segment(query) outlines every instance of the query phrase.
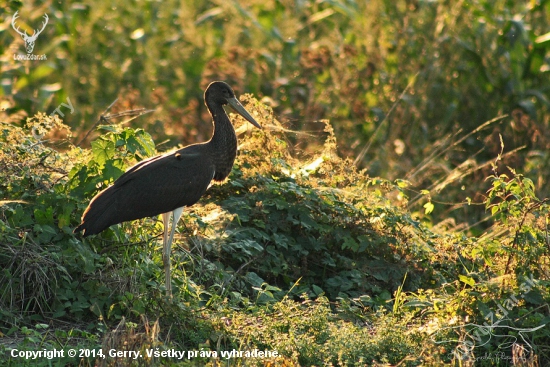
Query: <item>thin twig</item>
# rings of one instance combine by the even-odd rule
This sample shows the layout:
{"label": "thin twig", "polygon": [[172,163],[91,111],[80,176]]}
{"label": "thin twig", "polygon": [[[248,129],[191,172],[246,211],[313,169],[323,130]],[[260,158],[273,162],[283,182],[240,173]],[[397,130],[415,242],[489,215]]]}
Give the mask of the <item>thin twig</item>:
{"label": "thin twig", "polygon": [[90,128],[86,134],[76,146],[80,146],[87,138],[92,131],[95,130],[100,123],[108,124],[110,120],[122,117],[130,116],[130,118],[118,124],[120,125],[124,124],[130,121],[147,113],[155,111],[152,109],[147,109],[143,108],[139,109],[129,110],[113,114],[106,114],[118,100],[117,97],[107,108],[100,116],[97,122]]}
{"label": "thin twig", "polygon": [[389,111],[384,117],[370,138],[366,145],[358,155],[354,161],[354,165],[358,165],[360,161],[364,158],[377,135],[380,129],[389,116],[393,111],[399,102],[414,83],[416,79],[420,72],[418,71],[400,95],[398,100],[393,104]]}
{"label": "thin twig", "polygon": [[128,116],[132,117],[117,124],[121,125],[131,121],[136,118],[139,117],[144,114],[155,111],[153,110],[155,109],[148,109],[142,108],[140,109],[130,110],[122,112],[116,114],[112,114],[104,117],[106,121],[120,117]]}
{"label": "thin twig", "polygon": [[[550,200],[550,199],[544,199],[544,200],[537,202],[533,204],[524,212],[521,220],[514,235],[513,244],[512,242],[513,249],[517,251],[519,243],[519,239],[520,231],[524,224],[527,218],[528,214],[537,209]],[[512,252],[510,252],[507,260],[504,274],[508,274],[512,259],[513,255]]]}
{"label": "thin twig", "polygon": [[105,121],[107,121],[105,117],[105,115],[112,107],[118,100],[118,98],[116,98],[107,108],[100,116],[97,122],[92,126],[81,140],[77,145],[78,146],[80,146],[84,140],[86,140],[90,133],[98,126],[100,122]]}

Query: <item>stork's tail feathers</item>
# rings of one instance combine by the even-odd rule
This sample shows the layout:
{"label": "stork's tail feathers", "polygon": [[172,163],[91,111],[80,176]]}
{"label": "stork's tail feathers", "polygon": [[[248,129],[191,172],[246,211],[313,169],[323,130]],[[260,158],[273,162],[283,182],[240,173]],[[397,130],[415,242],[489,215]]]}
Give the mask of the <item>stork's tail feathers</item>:
{"label": "stork's tail feathers", "polygon": [[102,229],[98,230],[93,228],[93,226],[90,226],[89,222],[87,222],[83,221],[80,225],[76,227],[73,231],[75,234],[79,232],[84,231],[83,236],[84,237],[95,234],[99,233],[104,230]]}
{"label": "stork's tail feathers", "polygon": [[93,198],[88,207],[83,214],[81,224],[74,229],[73,233],[84,231],[83,236],[85,237],[91,235],[98,234],[112,225],[121,222],[123,218],[117,218],[115,200],[114,196],[118,190],[112,186],[101,192]]}
{"label": "stork's tail feathers", "polygon": [[86,224],[82,223],[76,227],[73,231],[73,233],[78,234],[76,233],[83,231],[84,229],[85,233],[84,231],[84,236],[86,236],[87,235],[85,225]]}

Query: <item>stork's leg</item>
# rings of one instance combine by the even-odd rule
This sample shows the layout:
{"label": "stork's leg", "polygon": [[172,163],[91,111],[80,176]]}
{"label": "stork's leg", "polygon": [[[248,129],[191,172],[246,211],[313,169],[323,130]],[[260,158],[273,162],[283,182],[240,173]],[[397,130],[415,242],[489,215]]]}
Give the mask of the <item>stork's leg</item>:
{"label": "stork's leg", "polygon": [[[176,227],[178,222],[181,217],[183,211],[183,207],[175,209],[172,213],[166,213],[162,214],[165,227],[164,226],[163,245],[163,260],[165,272],[165,276],[166,292],[168,297],[172,297],[171,286],[171,263],[170,259],[171,249]],[[172,222],[171,226],[170,235],[168,239],[168,232],[167,232],[170,214],[172,214]]]}
{"label": "stork's leg", "polygon": [[169,280],[170,278],[170,256],[171,244],[168,243],[168,229],[172,212],[162,213],[162,218],[164,227],[163,240],[163,248],[162,257],[164,266],[166,283],[166,293],[168,297],[171,297],[171,284]]}

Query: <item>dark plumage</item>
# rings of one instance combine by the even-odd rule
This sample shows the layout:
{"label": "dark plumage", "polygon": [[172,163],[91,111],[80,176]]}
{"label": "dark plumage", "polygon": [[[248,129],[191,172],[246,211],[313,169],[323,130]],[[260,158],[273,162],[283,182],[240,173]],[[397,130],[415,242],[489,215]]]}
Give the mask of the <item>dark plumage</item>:
{"label": "dark plumage", "polygon": [[188,146],[173,153],[148,159],[138,163],[117,179],[113,185],[102,191],[92,199],[82,218],[82,223],[74,230],[77,232],[83,230],[85,236],[101,233],[111,225],[142,218],[154,216],[196,203],[206,190],[214,175],[216,166],[209,152],[207,143]]}
{"label": "dark plumage", "polygon": [[[136,164],[115,181],[113,185],[98,193],[92,200],[82,216],[82,222],[74,232],[84,231],[84,236],[97,234],[114,224],[141,218],[164,214],[165,226],[164,244],[166,257],[168,257],[175,227],[184,206],[194,205],[204,193],[212,180],[223,181],[231,171],[237,153],[237,140],[235,131],[223,107],[227,103],[256,127],[262,128],[237,100],[231,87],[223,82],[218,81],[210,84],[205,93],[205,103],[213,118],[214,128],[213,136],[208,142],[190,145],[172,153],[151,158]],[[173,212],[173,221],[170,240],[167,239],[168,215]],[[170,290],[169,278],[167,273],[167,290]]]}

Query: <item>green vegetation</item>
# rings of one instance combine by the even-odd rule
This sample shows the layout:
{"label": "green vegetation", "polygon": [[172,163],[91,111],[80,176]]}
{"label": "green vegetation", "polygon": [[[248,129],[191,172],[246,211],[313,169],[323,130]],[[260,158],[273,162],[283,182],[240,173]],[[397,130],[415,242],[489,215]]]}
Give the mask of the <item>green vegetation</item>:
{"label": "green vegetation", "polygon": [[[550,364],[550,284],[549,195],[550,53],[550,1],[513,2],[504,0],[463,2],[391,1],[320,1],[180,2],[134,2],[11,2],[0,11],[1,88],[0,108],[0,365],[16,365],[257,365],[276,366],[369,365],[509,365],[542,366]],[[155,217],[115,226],[86,240],[72,233],[90,198],[136,162],[182,144],[207,140],[211,131],[201,93],[209,81],[224,79],[242,96],[243,103],[265,128],[254,132],[233,115],[240,141],[239,155],[228,181],[212,186],[198,204],[185,211],[172,253],[174,301],[165,300],[161,247],[162,224]],[[47,54],[47,61],[16,61],[12,54],[23,53],[23,41],[9,25],[14,12],[20,9],[20,26],[30,31],[46,12],[51,22],[37,39],[34,54]],[[64,357],[29,359],[11,356],[13,352],[52,350],[65,350]],[[113,358],[108,351],[141,351],[142,359]],[[68,349],[88,349],[84,355],[67,356]],[[181,359],[171,354],[173,350],[190,352]],[[243,355],[257,350],[277,355]],[[143,108],[156,110],[137,119]]]}

